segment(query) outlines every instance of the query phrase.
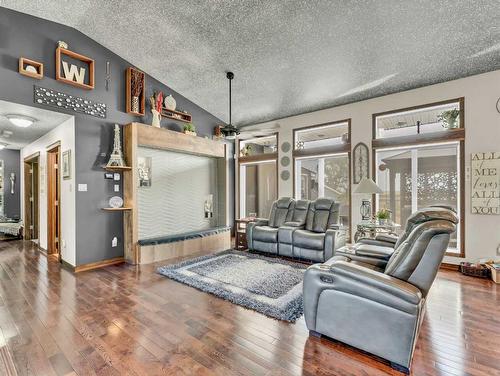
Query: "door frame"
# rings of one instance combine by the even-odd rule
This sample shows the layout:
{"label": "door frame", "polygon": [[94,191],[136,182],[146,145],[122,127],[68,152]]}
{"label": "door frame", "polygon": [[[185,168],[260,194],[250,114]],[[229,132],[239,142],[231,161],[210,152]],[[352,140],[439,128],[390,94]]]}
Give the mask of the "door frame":
{"label": "door frame", "polygon": [[[59,262],[61,259],[61,188],[61,174],[60,170],[61,158],[61,141],[56,142],[47,147],[46,154],[47,152],[46,169],[47,173],[46,177],[47,187],[47,254],[57,254]],[[54,212],[54,207],[50,204],[54,197],[57,202],[57,208]],[[55,182],[53,175],[55,172]],[[55,158],[56,163],[53,162]]]}
{"label": "door frame", "polygon": [[[39,223],[40,197],[40,188],[39,169],[36,176],[33,174],[32,165],[36,160],[39,165],[40,161],[40,153],[38,152],[24,158],[23,162],[24,164],[24,193],[23,191],[24,199],[24,225],[25,223],[24,239],[27,240],[40,239]],[[30,193],[32,193],[33,187],[33,178],[37,179],[36,189],[33,193],[33,203],[35,207],[35,216],[32,215],[30,204]]]}

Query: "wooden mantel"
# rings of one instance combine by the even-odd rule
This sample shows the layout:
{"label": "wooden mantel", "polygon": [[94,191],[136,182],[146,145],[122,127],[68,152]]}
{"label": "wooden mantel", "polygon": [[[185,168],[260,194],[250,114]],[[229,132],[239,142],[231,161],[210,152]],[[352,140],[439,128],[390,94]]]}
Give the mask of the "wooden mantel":
{"label": "wooden mantel", "polygon": [[[138,245],[138,232],[137,185],[138,181],[137,162],[137,149],[139,146],[209,157],[217,158],[219,167],[224,171],[223,177],[225,181],[224,188],[227,184],[226,159],[226,148],[223,142],[213,140],[195,136],[187,135],[183,133],[134,122],[124,126],[124,156],[131,169],[123,171],[124,189],[124,207],[131,209],[124,212],[124,255],[127,262],[134,264],[141,263],[140,247]],[[227,195],[224,189],[225,202],[227,200]]]}
{"label": "wooden mantel", "polygon": [[125,127],[135,128],[137,135],[137,145],[154,148],[212,157],[225,157],[225,146],[222,142],[200,137],[185,134],[180,132],[168,130],[163,128],[158,128],[143,124],[137,123],[131,123]]}

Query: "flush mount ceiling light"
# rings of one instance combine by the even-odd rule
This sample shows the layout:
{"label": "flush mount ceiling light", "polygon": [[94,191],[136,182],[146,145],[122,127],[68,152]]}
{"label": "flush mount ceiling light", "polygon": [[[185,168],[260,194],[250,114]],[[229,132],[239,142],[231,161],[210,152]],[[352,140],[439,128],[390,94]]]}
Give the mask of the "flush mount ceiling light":
{"label": "flush mount ceiling light", "polygon": [[225,138],[231,140],[236,138],[236,137],[240,132],[236,127],[232,125],[232,93],[231,89],[232,89],[231,83],[233,78],[234,78],[234,73],[230,72],[227,72],[226,77],[228,78],[229,82],[229,124],[225,126],[220,130],[224,134]]}
{"label": "flush mount ceiling light", "polygon": [[22,115],[12,114],[10,115],[6,115],[7,119],[13,124],[18,127],[22,128],[26,128],[31,126],[31,125],[37,120],[33,118],[28,116]]}

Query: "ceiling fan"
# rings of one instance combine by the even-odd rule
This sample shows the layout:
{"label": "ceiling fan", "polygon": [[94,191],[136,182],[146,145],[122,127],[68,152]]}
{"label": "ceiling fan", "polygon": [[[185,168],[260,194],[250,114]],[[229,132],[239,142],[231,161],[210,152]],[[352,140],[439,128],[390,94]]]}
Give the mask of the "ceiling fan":
{"label": "ceiling fan", "polygon": [[240,129],[232,125],[232,81],[234,78],[234,72],[227,72],[226,76],[229,81],[229,123],[220,129],[225,138],[231,140],[235,139],[237,136],[241,134],[240,139],[246,139],[270,135],[271,134],[276,132],[279,128],[279,124],[275,124],[273,127],[266,126],[263,130],[262,126],[248,126],[249,129],[247,130]]}

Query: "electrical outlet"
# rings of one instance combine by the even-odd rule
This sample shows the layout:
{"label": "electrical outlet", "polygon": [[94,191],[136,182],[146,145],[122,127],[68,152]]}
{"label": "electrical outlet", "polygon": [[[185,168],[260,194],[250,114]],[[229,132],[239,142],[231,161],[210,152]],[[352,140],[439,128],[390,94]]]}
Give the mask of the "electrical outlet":
{"label": "electrical outlet", "polygon": [[115,184],[114,187],[114,192],[119,192],[120,190],[120,186],[117,184]]}
{"label": "electrical outlet", "polygon": [[78,184],[78,191],[81,192],[86,192],[87,190],[87,184]]}
{"label": "electrical outlet", "polygon": [[114,237],[112,240],[112,247],[117,247],[118,241],[117,237]]}

